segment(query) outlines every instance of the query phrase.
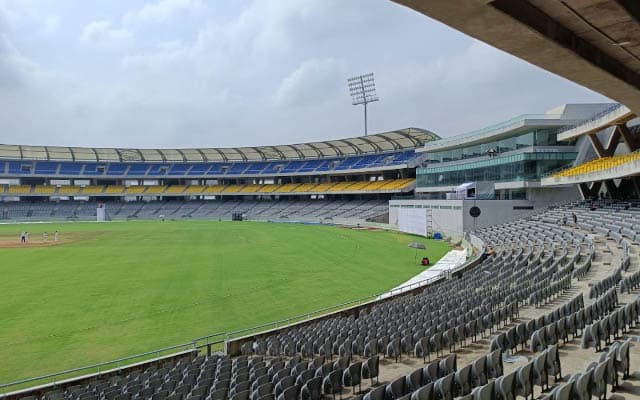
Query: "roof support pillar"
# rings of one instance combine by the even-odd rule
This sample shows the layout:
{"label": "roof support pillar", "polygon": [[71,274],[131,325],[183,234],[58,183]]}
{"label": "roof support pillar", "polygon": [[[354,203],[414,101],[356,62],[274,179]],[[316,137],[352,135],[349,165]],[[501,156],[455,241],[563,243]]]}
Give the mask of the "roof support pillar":
{"label": "roof support pillar", "polygon": [[630,152],[634,152],[640,148],[640,140],[637,136],[630,132],[626,124],[621,124],[616,126],[616,129],[619,133],[622,139],[627,146]]}

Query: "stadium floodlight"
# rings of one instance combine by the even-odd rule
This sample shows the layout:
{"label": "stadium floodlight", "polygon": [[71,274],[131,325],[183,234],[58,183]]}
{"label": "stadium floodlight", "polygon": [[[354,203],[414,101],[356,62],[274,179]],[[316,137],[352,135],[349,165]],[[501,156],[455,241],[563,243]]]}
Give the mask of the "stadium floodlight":
{"label": "stadium floodlight", "polygon": [[364,126],[365,136],[368,136],[367,121],[367,104],[373,102],[380,100],[376,95],[376,91],[373,72],[362,75],[353,77],[348,79],[348,86],[352,100],[352,105],[364,105]]}

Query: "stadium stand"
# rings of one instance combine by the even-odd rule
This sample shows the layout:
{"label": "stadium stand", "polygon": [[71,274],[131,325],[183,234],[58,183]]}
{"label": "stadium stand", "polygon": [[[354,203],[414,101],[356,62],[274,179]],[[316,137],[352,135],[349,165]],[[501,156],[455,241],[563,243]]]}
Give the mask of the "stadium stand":
{"label": "stadium stand", "polygon": [[608,157],[598,158],[553,174],[552,177],[565,177],[596,172],[614,168],[640,159],[640,151]]}
{"label": "stadium stand", "polygon": [[[569,399],[602,397],[614,390],[618,396],[625,396],[638,388],[631,377],[632,339],[640,327],[640,268],[637,262],[638,245],[635,239],[640,233],[640,209],[625,203],[604,204],[579,203],[558,208],[521,220],[472,232],[494,253],[485,252],[479,262],[472,262],[453,272],[457,279],[442,278],[407,295],[395,296],[346,313],[339,313],[275,331],[237,339],[239,354],[196,355],[128,369],[103,377],[42,389],[13,398],[44,399],[112,399],[116,398],[189,399],[305,399],[338,396],[347,398],[380,399],[477,399],[518,398]],[[170,202],[156,202],[148,213],[166,212]],[[122,203],[131,212],[138,203]],[[573,226],[573,214],[578,215],[578,223]],[[220,209],[232,205],[221,202]]]}

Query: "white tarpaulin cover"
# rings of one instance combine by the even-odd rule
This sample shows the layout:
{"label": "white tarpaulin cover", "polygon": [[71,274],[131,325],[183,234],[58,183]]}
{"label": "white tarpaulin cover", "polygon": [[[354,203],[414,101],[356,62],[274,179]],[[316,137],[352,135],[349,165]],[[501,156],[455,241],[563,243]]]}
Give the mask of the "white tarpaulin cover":
{"label": "white tarpaulin cover", "polygon": [[427,209],[423,208],[400,208],[398,212],[398,227],[400,231],[423,236],[427,236],[428,222],[427,213]]}

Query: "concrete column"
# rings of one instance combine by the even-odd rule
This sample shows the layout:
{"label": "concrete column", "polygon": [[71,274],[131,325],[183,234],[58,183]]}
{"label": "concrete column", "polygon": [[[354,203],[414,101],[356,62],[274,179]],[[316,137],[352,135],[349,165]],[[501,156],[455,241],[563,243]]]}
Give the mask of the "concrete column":
{"label": "concrete column", "polygon": [[640,148],[640,142],[639,138],[631,133],[626,124],[621,124],[616,126],[616,129],[619,133],[623,140],[627,146],[630,152],[633,152]]}

